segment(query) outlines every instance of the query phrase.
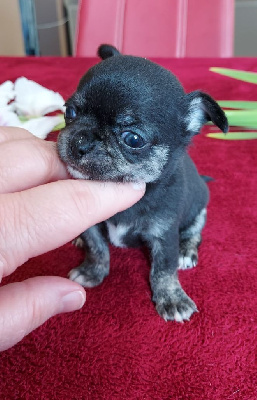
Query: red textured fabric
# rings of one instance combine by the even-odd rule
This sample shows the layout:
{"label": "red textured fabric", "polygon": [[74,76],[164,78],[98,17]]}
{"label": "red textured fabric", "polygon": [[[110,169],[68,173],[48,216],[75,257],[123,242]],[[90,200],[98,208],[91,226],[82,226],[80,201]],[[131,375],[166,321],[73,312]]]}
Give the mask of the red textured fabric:
{"label": "red textured fabric", "polygon": [[[205,137],[208,127],[195,139],[190,152],[201,173],[214,177],[215,181],[210,183],[211,199],[208,211],[208,222],[204,230],[199,263],[195,269],[179,273],[182,286],[197,304],[199,311],[185,324],[166,322],[158,316],[152,303],[148,279],[149,263],[146,249],[117,249],[111,246],[111,273],[101,286],[87,291],[87,302],[81,311],[54,317],[28,336],[20,343],[0,355],[0,399],[38,399],[51,400],[82,399],[99,400],[103,399],[208,400],[230,399],[257,400],[257,263],[256,253],[257,231],[256,227],[257,207],[256,195],[257,161],[257,141],[224,141]],[[209,67],[218,66],[257,71],[257,59],[175,59],[158,61],[177,75],[187,91],[198,89],[205,90],[217,99],[257,100],[256,85],[244,83],[209,72]],[[1,81],[13,80],[22,75],[59,92],[66,98],[73,92],[82,74],[97,60],[44,58],[34,59],[0,59]],[[83,256],[79,249],[67,244],[61,248],[30,260],[2,283],[22,280],[37,275],[53,275],[66,276],[69,270],[81,262]]]}

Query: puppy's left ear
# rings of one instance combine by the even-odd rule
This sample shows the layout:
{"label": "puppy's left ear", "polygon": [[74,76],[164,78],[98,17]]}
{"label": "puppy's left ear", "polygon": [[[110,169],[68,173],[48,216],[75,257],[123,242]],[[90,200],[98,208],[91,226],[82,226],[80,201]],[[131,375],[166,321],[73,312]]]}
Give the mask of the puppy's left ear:
{"label": "puppy's left ear", "polygon": [[186,125],[186,130],[193,134],[198,134],[201,128],[206,122],[211,121],[217,126],[225,133],[227,133],[229,128],[227,118],[224,112],[218,104],[212,97],[205,93],[199,91],[195,91],[186,95],[188,102],[188,108],[187,115],[185,119]]}
{"label": "puppy's left ear", "polygon": [[121,54],[114,46],[106,44],[101,44],[103,45],[100,45],[97,51],[98,56],[104,60],[107,58],[119,55],[121,55]]}

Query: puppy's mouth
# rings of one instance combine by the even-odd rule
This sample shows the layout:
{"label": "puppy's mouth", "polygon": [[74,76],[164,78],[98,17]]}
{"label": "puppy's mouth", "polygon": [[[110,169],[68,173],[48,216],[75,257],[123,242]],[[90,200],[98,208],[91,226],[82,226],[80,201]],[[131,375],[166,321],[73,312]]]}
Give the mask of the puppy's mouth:
{"label": "puppy's mouth", "polygon": [[73,178],[78,179],[90,180],[90,176],[70,165],[67,165],[67,169],[69,173]]}
{"label": "puppy's mouth", "polygon": [[91,180],[98,181],[124,183],[129,182],[133,182],[137,183],[137,180],[133,177],[129,175],[123,175],[120,171],[110,168],[105,164],[97,165],[93,163],[89,163],[89,167],[86,169],[81,166],[77,165],[73,163],[67,163],[66,161],[66,166],[69,173],[73,178],[78,179]]}

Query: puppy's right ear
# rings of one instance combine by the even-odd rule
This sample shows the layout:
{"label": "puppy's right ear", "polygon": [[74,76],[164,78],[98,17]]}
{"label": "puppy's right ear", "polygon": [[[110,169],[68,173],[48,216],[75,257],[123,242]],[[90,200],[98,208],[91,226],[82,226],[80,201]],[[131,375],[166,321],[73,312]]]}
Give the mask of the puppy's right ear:
{"label": "puppy's right ear", "polygon": [[121,55],[121,54],[114,46],[106,44],[101,44],[103,45],[100,45],[97,52],[98,56],[104,60],[110,57]]}
{"label": "puppy's right ear", "polygon": [[212,97],[205,93],[199,91],[195,91],[186,95],[188,100],[188,112],[186,118],[186,130],[192,134],[197,134],[201,128],[206,122],[211,121],[217,126],[225,133],[229,132],[228,131],[228,121],[226,116],[224,112],[218,104]]}

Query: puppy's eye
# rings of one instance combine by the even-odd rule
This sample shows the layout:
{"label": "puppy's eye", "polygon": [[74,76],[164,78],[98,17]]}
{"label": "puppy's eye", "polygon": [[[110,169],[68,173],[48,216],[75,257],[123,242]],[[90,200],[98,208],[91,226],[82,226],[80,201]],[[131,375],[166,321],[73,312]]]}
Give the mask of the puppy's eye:
{"label": "puppy's eye", "polygon": [[77,115],[76,110],[75,108],[71,106],[67,106],[66,109],[65,113],[65,117],[67,120],[71,120],[75,119]]}
{"label": "puppy's eye", "polygon": [[145,142],[141,136],[135,133],[129,132],[123,132],[122,134],[122,138],[127,146],[131,147],[132,148],[142,148],[145,144]]}

